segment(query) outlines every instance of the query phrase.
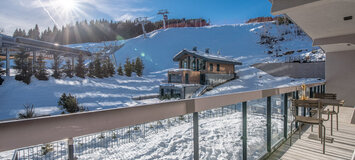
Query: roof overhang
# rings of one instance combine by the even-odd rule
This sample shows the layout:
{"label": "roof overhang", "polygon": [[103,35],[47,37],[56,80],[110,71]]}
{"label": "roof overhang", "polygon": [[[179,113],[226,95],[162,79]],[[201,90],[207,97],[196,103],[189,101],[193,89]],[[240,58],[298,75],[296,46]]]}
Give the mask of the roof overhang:
{"label": "roof overhang", "polygon": [[[313,39],[313,46],[319,46],[327,52],[331,52],[351,50],[355,50],[355,0],[272,0],[272,5],[271,14],[276,15],[285,14]],[[352,16],[352,18],[348,17]]]}

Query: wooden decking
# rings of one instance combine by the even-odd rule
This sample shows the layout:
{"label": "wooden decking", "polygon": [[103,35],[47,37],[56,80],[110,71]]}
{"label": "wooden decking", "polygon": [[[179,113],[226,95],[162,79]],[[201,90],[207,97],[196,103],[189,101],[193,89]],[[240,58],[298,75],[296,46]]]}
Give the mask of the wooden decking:
{"label": "wooden decking", "polygon": [[339,131],[336,131],[335,116],[333,118],[333,136],[330,135],[330,120],[325,123],[326,129],[326,136],[334,138],[334,143],[326,143],[325,154],[322,154],[322,145],[320,141],[309,139],[308,137],[310,133],[318,133],[318,127],[314,126],[313,132],[311,132],[311,127],[303,127],[304,129],[300,139],[298,139],[298,130],[292,137],[292,146],[290,146],[289,139],[276,150],[268,159],[299,160],[329,160],[334,159],[351,160],[353,154],[355,149],[355,124],[351,123],[353,118],[355,109],[352,107],[341,107],[339,115]]}

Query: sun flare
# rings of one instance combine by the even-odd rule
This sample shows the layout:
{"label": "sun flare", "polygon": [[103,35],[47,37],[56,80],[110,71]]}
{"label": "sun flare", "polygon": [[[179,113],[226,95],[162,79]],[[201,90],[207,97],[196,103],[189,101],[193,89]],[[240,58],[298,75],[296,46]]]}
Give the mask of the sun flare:
{"label": "sun flare", "polygon": [[56,8],[60,9],[65,12],[70,12],[76,9],[77,5],[77,1],[75,0],[55,0],[52,5],[54,6],[52,7],[58,7]]}

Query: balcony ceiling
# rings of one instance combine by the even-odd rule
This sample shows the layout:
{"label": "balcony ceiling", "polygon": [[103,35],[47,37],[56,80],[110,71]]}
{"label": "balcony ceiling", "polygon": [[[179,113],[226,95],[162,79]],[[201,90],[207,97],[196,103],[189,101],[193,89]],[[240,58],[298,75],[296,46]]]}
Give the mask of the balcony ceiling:
{"label": "balcony ceiling", "polygon": [[[285,0],[273,0],[272,11],[271,11],[273,15],[286,14],[299,26],[313,39],[313,44],[322,47],[325,51],[330,52],[344,51],[351,50],[355,50],[355,0]],[[352,19],[348,20],[344,20],[344,17],[347,17],[352,15]]]}

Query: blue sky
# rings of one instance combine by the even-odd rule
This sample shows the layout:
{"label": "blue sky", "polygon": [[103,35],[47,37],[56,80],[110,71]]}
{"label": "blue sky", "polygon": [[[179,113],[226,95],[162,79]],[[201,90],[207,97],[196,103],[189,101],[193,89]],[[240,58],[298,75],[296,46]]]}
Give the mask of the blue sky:
{"label": "blue sky", "polygon": [[201,18],[210,19],[212,24],[236,24],[245,22],[247,19],[262,16],[271,16],[270,12],[271,4],[268,0],[1,0],[0,5],[0,27],[4,29],[6,34],[12,34],[16,28],[23,28],[27,30],[37,24],[42,29],[56,25],[61,26],[77,20],[92,19],[97,19],[102,18],[110,20],[120,20],[133,19],[142,16],[147,16],[150,20],[155,21],[160,20],[162,17],[156,14],[159,9],[168,9],[170,13],[168,18]]}

